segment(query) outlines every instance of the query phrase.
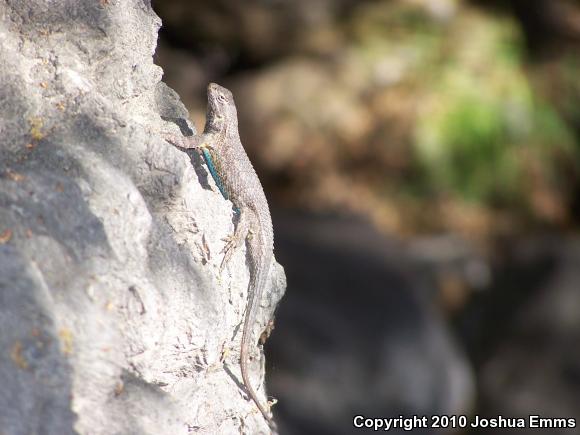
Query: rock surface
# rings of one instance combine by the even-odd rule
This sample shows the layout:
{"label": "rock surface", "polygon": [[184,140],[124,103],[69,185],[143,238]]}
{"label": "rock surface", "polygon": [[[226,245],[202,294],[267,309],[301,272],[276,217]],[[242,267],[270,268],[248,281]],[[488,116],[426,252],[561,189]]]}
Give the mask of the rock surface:
{"label": "rock surface", "polygon": [[[0,4],[0,144],[0,347],[0,434],[102,434],[259,433],[266,430],[265,422],[240,387],[238,352],[248,277],[244,251],[235,255],[223,276],[217,277],[222,239],[233,230],[231,204],[222,199],[202,165],[160,138],[161,131],[192,133],[186,123],[187,113],[174,92],[161,82],[162,70],[152,63],[160,21],[146,0],[86,2],[33,0]],[[286,286],[283,270],[276,264],[272,278],[272,290],[263,302],[260,330],[269,319]],[[254,386],[262,385],[263,360],[254,366]],[[258,392],[265,401],[263,386]]]}

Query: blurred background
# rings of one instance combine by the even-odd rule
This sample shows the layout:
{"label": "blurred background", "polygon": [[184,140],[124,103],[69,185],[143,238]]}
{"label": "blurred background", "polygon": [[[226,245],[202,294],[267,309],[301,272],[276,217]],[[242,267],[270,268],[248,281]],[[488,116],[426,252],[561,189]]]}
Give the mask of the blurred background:
{"label": "blurred background", "polygon": [[[179,93],[199,131],[204,127],[207,82],[215,81],[233,90],[237,102],[242,140],[264,185],[273,213],[276,258],[286,269],[289,289],[277,312],[275,331],[267,342],[269,394],[279,400],[274,409],[283,434],[348,434],[365,432],[352,427],[352,416],[385,417],[404,415],[459,414],[487,417],[524,417],[531,415],[577,418],[576,429],[511,429],[511,433],[580,434],[580,237],[580,0],[249,0],[157,0],[153,5],[163,22],[156,59],[165,71],[164,80]],[[496,434],[508,430],[467,428],[451,431],[460,434]],[[412,433],[444,433],[425,428]]]}

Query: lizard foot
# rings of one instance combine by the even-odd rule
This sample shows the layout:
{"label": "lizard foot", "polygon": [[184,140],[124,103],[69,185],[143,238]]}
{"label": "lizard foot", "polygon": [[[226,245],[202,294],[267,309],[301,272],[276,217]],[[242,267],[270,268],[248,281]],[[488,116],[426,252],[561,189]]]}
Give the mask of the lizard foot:
{"label": "lizard foot", "polygon": [[245,241],[249,233],[249,225],[247,213],[240,213],[240,217],[235,230],[234,234],[222,239],[226,241],[226,243],[224,247],[221,251],[224,255],[223,259],[220,266],[220,275],[223,270],[231,258],[234,253]]}
{"label": "lizard foot", "polygon": [[230,260],[233,254],[241,244],[243,240],[238,240],[241,239],[234,234],[223,239],[222,240],[226,241],[226,245],[224,247],[220,252],[220,254],[225,254],[220,265],[220,275],[225,267]]}

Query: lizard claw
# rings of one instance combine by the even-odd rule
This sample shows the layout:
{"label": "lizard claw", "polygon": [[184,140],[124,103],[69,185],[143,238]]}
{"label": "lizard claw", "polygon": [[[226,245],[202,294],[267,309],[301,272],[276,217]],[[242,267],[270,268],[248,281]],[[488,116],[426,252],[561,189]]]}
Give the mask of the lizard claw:
{"label": "lizard claw", "polygon": [[223,270],[231,258],[234,252],[236,247],[236,241],[234,236],[229,236],[221,240],[223,240],[227,242],[223,249],[220,252],[220,254],[224,254],[220,267],[220,275],[223,271]]}
{"label": "lizard claw", "polygon": [[[229,235],[222,238],[219,240],[226,242],[226,243],[230,243],[232,241],[233,237],[233,235]],[[220,253],[224,253],[226,248],[225,246],[220,252]]]}

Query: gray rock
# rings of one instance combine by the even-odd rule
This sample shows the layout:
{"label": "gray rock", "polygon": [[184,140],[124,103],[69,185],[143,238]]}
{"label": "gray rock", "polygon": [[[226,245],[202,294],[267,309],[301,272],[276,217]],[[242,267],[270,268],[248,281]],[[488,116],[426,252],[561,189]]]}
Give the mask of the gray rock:
{"label": "gray rock", "polygon": [[[248,275],[244,251],[237,254],[221,277],[217,277],[223,238],[233,229],[231,204],[222,199],[203,166],[161,139],[160,132],[194,129],[185,123],[186,111],[175,94],[160,81],[162,72],[152,61],[160,21],[147,1],[93,2],[31,0],[0,4],[0,341],[0,432],[4,435],[35,434],[131,434],[230,433],[267,431],[263,419],[240,387],[238,352]],[[256,333],[266,324],[285,288],[284,272],[277,264],[272,275],[273,290],[266,301]],[[255,383],[263,400],[263,357],[255,367]]]}

